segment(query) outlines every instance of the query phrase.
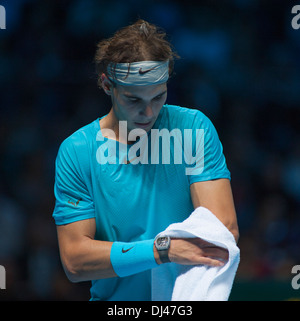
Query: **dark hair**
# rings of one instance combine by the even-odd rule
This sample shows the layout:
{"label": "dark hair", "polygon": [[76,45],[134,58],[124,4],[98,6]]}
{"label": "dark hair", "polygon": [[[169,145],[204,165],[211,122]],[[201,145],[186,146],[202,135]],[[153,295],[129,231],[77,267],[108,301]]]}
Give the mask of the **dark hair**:
{"label": "dark hair", "polygon": [[98,84],[101,88],[101,74],[107,72],[107,67],[109,63],[127,63],[150,60],[151,61],[164,61],[169,60],[169,73],[171,76],[174,65],[174,59],[179,57],[172,49],[171,44],[166,39],[166,34],[163,30],[152,24],[140,19],[133,24],[123,28],[116,32],[111,38],[102,40],[98,43],[95,58],[96,70],[98,77]]}

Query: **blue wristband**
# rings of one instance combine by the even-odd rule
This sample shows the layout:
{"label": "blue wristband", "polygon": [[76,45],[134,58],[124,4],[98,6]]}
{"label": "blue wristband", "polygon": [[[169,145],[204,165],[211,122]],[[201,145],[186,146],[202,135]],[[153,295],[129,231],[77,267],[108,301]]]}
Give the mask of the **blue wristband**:
{"label": "blue wristband", "polygon": [[153,251],[154,240],[147,240],[141,241],[128,243],[122,242],[114,242],[112,245],[110,256],[111,263],[116,274],[121,277],[129,276],[158,266],[158,265],[154,257],[154,249]]}

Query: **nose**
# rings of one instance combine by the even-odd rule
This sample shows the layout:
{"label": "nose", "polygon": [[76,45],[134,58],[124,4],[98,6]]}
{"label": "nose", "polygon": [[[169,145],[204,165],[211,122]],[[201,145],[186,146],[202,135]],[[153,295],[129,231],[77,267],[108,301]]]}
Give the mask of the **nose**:
{"label": "nose", "polygon": [[142,110],[142,114],[146,116],[150,119],[154,115],[153,112],[151,105],[150,104],[146,106],[145,109]]}

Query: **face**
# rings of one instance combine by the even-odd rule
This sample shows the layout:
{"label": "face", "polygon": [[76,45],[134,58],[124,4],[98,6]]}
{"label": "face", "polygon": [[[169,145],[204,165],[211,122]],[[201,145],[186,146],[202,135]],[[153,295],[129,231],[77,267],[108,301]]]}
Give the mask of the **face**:
{"label": "face", "polygon": [[154,124],[162,107],[166,101],[167,95],[167,86],[165,82],[164,84],[144,86],[122,86],[120,85],[112,86],[110,92],[105,91],[112,96],[112,107],[114,116],[116,121],[127,121],[127,127],[128,131],[136,128],[140,128],[146,131],[150,130]]}

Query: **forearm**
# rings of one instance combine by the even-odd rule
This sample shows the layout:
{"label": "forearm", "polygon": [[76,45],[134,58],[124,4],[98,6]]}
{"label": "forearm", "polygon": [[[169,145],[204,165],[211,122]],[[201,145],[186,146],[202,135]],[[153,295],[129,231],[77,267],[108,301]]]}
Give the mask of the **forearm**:
{"label": "forearm", "polygon": [[86,239],[79,242],[74,242],[67,248],[61,251],[61,258],[65,272],[70,281],[75,282],[87,281],[91,280],[115,277],[117,276],[113,269],[110,259],[110,253],[112,245],[112,242],[100,241],[86,237]]}
{"label": "forearm", "polygon": [[86,239],[82,239],[78,244],[70,243],[71,245],[61,250],[61,257],[65,271],[69,279],[73,282],[77,282],[98,279],[109,278],[118,276],[122,277],[132,275],[155,267],[161,263],[157,255],[153,239],[135,242],[111,242],[97,241],[86,237]]}
{"label": "forearm", "polygon": [[[74,282],[87,281],[114,277],[119,276],[128,276],[154,267],[161,263],[158,253],[153,240],[140,241],[131,243],[127,243],[100,241],[94,239],[95,231],[95,223],[93,219],[75,222],[65,225],[57,226],[58,238],[61,258],[64,269],[70,281]],[[172,239],[169,254],[170,261],[180,264],[198,264],[217,265],[220,263],[212,258],[220,257],[226,260],[223,253],[207,252],[205,243],[194,240]]]}

